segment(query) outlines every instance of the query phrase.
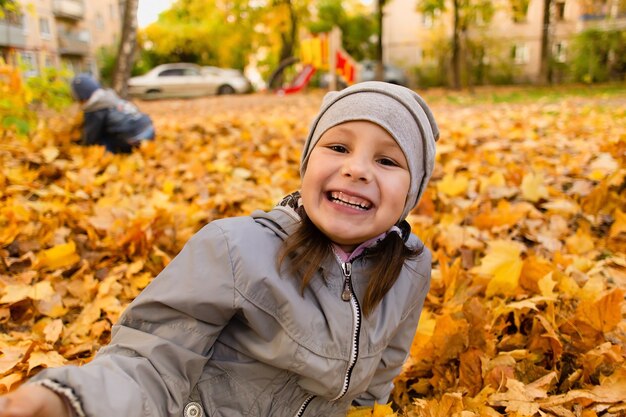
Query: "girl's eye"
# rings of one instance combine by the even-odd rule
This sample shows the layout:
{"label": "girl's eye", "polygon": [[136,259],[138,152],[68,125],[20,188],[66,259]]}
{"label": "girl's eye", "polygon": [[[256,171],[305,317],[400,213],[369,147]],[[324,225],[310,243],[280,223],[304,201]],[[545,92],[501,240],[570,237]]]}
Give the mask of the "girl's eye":
{"label": "girl's eye", "polygon": [[378,160],[381,165],[390,166],[398,166],[400,165],[393,160],[388,158],[382,158]]}
{"label": "girl's eye", "polygon": [[328,148],[336,152],[342,153],[346,153],[347,151],[346,147],[345,147],[342,145],[332,145]]}

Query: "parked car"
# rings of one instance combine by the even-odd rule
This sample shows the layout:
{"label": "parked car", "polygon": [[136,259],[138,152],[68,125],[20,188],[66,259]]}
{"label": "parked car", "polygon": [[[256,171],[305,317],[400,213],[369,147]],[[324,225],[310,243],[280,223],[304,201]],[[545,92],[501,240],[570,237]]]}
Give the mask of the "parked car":
{"label": "parked car", "polygon": [[[384,81],[390,83],[404,86],[408,86],[408,79],[404,70],[391,64],[384,64]],[[360,68],[357,79],[358,82],[375,80],[376,71],[376,62],[369,60],[360,61]]]}
{"label": "parked car", "polygon": [[144,75],[130,78],[129,83],[129,94],[134,97],[145,98],[172,98],[195,97],[210,95],[245,93],[251,91],[251,84],[240,71],[232,69],[223,69],[215,67],[203,67],[190,63],[171,63],[157,66]]}

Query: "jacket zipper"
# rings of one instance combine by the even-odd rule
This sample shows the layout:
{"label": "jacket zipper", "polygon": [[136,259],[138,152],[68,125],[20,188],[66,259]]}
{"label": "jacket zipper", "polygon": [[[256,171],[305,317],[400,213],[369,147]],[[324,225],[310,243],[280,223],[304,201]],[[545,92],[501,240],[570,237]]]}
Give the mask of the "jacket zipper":
{"label": "jacket zipper", "polygon": [[353,312],[353,328],[350,361],[347,368],[342,389],[338,396],[333,399],[333,402],[341,398],[347,393],[351,377],[351,375],[356,364],[359,352],[358,350],[361,322],[361,312],[359,303],[354,293],[351,279],[352,275],[352,262],[342,262],[341,266],[344,277],[344,285],[341,296],[343,301],[350,302]]}
{"label": "jacket zipper", "polygon": [[[352,262],[340,262],[344,278],[344,282],[341,297],[343,301],[350,302],[353,312],[353,329],[350,359],[346,372],[343,385],[339,395],[330,401],[335,401],[340,399],[347,393],[352,373],[357,361],[361,321],[361,312],[359,303],[354,293],[351,280],[352,270]],[[314,396],[312,395],[307,397],[299,409],[295,417],[301,417]]]}

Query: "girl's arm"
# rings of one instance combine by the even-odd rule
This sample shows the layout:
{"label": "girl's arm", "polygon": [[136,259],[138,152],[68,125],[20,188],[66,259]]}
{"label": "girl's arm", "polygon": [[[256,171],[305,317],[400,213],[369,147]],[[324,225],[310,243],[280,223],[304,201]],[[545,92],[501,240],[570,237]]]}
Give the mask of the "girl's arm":
{"label": "girl's arm", "polygon": [[71,389],[80,403],[85,415],[92,417],[103,416],[151,416],[180,414],[191,389],[200,377],[205,364],[209,358],[214,341],[235,312],[234,281],[226,237],[217,226],[209,225],[196,234],[178,255],[129,306],[113,329],[111,343],[100,351],[93,361],[81,367],[68,366],[46,370],[37,375],[35,380],[48,379]]}
{"label": "girl's arm", "polygon": [[34,384],[28,384],[22,386],[15,391],[4,396],[0,397],[0,417],[71,417],[70,411],[64,400],[58,395],[45,387]]}

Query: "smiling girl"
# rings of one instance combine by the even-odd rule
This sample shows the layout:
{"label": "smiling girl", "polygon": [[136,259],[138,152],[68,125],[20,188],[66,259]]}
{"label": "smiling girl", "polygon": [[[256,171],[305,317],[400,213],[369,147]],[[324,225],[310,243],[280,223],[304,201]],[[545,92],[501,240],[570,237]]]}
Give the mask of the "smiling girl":
{"label": "smiling girl", "polygon": [[105,416],[183,416],[187,417],[274,416],[345,416],[349,406],[387,402],[395,378],[407,357],[430,281],[431,255],[404,220],[422,195],[432,173],[438,129],[430,110],[418,94],[401,86],[369,81],[327,95],[304,146],[301,165],[302,187],[269,212],[255,211],[251,216],[217,220],[207,225],[190,240],[182,251],[129,306],[114,328],[111,342],[89,364],[79,367],[68,366],[44,371],[16,391],[0,398],[0,417]]}

